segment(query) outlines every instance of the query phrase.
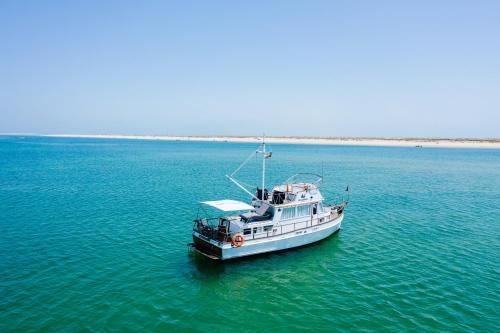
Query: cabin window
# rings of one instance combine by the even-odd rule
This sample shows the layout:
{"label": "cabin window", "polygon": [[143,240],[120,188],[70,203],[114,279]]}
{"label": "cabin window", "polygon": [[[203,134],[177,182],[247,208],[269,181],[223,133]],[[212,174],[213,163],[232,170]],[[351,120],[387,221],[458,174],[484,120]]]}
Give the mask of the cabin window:
{"label": "cabin window", "polygon": [[245,229],[243,229],[243,233],[244,235],[248,235],[251,234],[251,229],[249,228]]}
{"label": "cabin window", "polygon": [[310,214],[310,205],[300,205],[302,206],[297,206],[297,215],[298,217],[309,216]]}
{"label": "cabin window", "polygon": [[283,220],[290,219],[295,217],[295,207],[288,207],[283,209],[281,219]]}
{"label": "cabin window", "polygon": [[323,204],[322,203],[318,203],[318,213],[323,213]]}
{"label": "cabin window", "polygon": [[267,225],[263,227],[263,231],[266,232],[272,229],[273,227],[273,225]]}
{"label": "cabin window", "polygon": [[254,227],[253,229],[253,233],[258,233],[262,232],[262,227]]}

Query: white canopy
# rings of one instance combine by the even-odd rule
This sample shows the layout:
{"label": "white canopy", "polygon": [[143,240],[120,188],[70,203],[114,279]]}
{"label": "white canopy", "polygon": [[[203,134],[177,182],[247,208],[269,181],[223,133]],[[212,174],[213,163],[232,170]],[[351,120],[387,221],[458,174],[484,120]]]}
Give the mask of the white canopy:
{"label": "white canopy", "polygon": [[234,200],[230,200],[226,199],[227,200],[210,201],[200,202],[202,203],[213,207],[223,211],[228,211],[247,210],[254,209],[254,207],[243,202]]}

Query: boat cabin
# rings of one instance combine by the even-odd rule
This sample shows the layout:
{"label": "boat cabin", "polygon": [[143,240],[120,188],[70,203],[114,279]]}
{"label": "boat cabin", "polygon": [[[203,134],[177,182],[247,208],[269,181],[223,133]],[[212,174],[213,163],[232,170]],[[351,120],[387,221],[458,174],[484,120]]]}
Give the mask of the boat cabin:
{"label": "boat cabin", "polygon": [[[322,223],[331,212],[331,209],[323,206],[323,198],[316,185],[311,183],[296,183],[275,186],[269,196],[268,190],[258,189],[251,206],[240,201],[230,200],[208,201],[202,203],[216,208],[223,211],[240,211],[245,210],[245,212],[218,218],[217,228],[213,228],[208,232],[202,233],[210,238],[225,241],[237,234],[243,235],[244,240],[262,238],[293,231],[307,226]],[[209,228],[208,219],[196,220],[201,221],[205,228]]]}

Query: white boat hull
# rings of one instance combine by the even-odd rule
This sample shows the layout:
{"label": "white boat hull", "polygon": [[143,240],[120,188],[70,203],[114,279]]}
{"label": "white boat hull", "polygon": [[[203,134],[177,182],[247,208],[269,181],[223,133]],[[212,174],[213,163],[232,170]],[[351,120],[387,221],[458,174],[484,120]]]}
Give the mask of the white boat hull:
{"label": "white boat hull", "polygon": [[[221,246],[217,246],[217,254],[216,259],[223,260],[238,258],[247,256],[284,250],[298,247],[310,244],[326,238],[333,234],[340,229],[344,215],[343,213],[331,221],[287,233],[265,238],[248,240],[241,246],[237,247],[229,243],[224,244]],[[195,237],[202,241],[207,242],[199,237],[199,234],[194,234]],[[215,247],[215,244],[210,245]]]}

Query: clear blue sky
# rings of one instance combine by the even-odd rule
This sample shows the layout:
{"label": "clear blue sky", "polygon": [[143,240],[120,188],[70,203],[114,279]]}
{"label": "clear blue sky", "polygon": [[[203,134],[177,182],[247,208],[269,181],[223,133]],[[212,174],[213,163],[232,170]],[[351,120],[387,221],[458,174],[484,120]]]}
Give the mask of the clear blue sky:
{"label": "clear blue sky", "polygon": [[4,1],[0,1],[0,132],[174,134],[289,135],[372,136],[500,137],[500,1],[234,1]]}

